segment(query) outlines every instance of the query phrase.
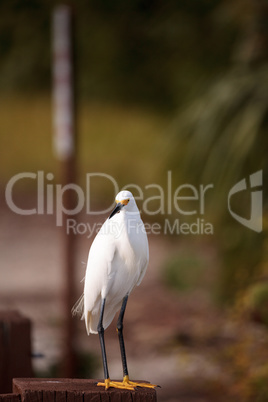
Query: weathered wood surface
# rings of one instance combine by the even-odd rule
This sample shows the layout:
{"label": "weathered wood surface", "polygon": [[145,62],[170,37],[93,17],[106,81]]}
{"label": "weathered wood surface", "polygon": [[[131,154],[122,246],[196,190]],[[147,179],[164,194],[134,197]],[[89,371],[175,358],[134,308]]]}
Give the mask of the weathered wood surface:
{"label": "weathered wood surface", "polygon": [[21,402],[21,396],[18,394],[9,393],[7,394],[0,394],[0,402]]}
{"label": "weathered wood surface", "polygon": [[12,392],[12,379],[15,377],[33,377],[31,359],[31,325],[30,320],[24,317],[18,311],[0,311],[0,394]]}
{"label": "weathered wood surface", "polygon": [[[32,379],[34,378],[24,379],[13,379],[13,393],[21,395],[21,402],[157,402],[156,392],[154,389],[144,388],[139,388],[134,391],[124,390],[111,388],[107,390],[96,385],[97,380],[87,379]],[[14,401],[6,401],[10,402]]]}

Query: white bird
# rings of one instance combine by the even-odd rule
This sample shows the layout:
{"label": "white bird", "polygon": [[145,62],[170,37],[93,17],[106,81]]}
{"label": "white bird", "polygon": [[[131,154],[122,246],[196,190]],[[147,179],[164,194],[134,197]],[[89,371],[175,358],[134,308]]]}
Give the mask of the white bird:
{"label": "white bird", "polygon": [[[128,297],[135,286],[140,284],[145,274],[149,260],[149,251],[147,235],[134,198],[130,191],[120,191],[116,197],[116,207],[100,229],[93,242],[89,251],[83,294],[73,309],[73,313],[83,311],[87,333],[99,334],[104,370],[104,383],[97,383],[100,386],[120,388],[133,390],[137,386],[152,388],[156,386],[149,383],[139,383],[130,381],[128,373],[123,335],[123,320]],[[110,381],[109,375],[104,338],[104,330],[109,326],[120,307],[121,307],[117,325],[123,370],[123,382]]]}

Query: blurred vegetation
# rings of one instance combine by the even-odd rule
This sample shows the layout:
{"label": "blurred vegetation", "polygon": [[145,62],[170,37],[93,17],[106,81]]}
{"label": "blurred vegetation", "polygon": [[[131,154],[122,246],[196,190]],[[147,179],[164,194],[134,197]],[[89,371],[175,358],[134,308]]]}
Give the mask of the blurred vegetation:
{"label": "blurred vegetation", "polygon": [[267,400],[268,394],[267,382],[268,374],[267,357],[268,346],[267,325],[266,319],[267,314],[267,310],[265,311],[264,305],[267,305],[267,283],[253,285],[253,288],[240,293],[240,296],[236,298],[236,302],[231,314],[232,319],[236,326],[238,335],[230,345],[223,349],[223,355],[230,370],[232,381],[231,379],[230,393],[236,401],[247,402],[253,402],[257,401],[264,402]]}
{"label": "blurred vegetation", "polygon": [[207,286],[208,282],[209,271],[203,260],[197,255],[192,252],[188,253],[184,251],[184,252],[176,256],[170,258],[166,263],[162,270],[164,282],[170,287],[175,289],[180,292],[184,292],[191,291],[195,289],[201,289]]}
{"label": "blurred vegetation", "polygon": [[[247,1],[240,19],[240,39],[233,50],[233,66],[219,78],[210,80],[178,115],[171,129],[172,149],[167,149],[167,167],[172,169],[178,179],[195,185],[212,183],[214,187],[206,199],[206,219],[213,222],[218,229],[216,234],[223,263],[221,283],[221,299],[231,303],[240,290],[248,286],[262,275],[267,273],[267,261],[264,243],[267,232],[267,187],[265,183],[268,171],[267,156],[268,144],[267,140],[268,120],[268,27],[268,11],[267,2],[255,2]],[[229,214],[227,206],[228,193],[234,184],[259,170],[263,170],[264,229],[262,233],[255,233],[238,224]],[[232,208],[241,216],[249,218],[251,205],[250,198],[250,188],[232,198]],[[242,11],[240,2],[236,11]],[[248,18],[242,18],[246,14]]]}
{"label": "blurred vegetation", "polygon": [[[92,99],[137,103],[149,106],[159,106],[161,110],[175,107],[187,97],[196,83],[228,67],[231,45],[236,34],[237,29],[229,9],[228,1],[213,0],[185,1],[130,0],[126,2],[120,0],[114,1],[78,0],[73,3],[76,23],[76,64],[78,76],[78,95]],[[1,0],[0,8],[0,90],[10,92],[49,92],[51,85],[51,20],[53,8],[60,2],[48,0],[29,0],[21,2],[20,0]]]}
{"label": "blurred vegetation", "polygon": [[244,291],[242,300],[241,301],[242,310],[245,317],[263,325],[268,327],[268,282],[266,278],[264,280],[251,286]]}
{"label": "blurred vegetation", "polygon": [[[76,378],[94,378],[98,369],[100,364],[99,358],[92,354],[87,352],[79,352],[76,356]],[[64,362],[60,361],[53,364],[45,370],[34,371],[35,377],[40,378],[56,378],[61,377],[62,373],[62,369]]]}
{"label": "blurred vegetation", "polygon": [[[173,151],[168,152],[168,165],[181,182],[191,183],[198,187],[200,183],[213,183],[214,189],[206,196],[206,219],[213,222],[220,247],[224,265],[222,272],[222,299],[227,300],[232,300],[238,290],[245,287],[261,273],[264,265],[264,242],[267,230],[266,221],[264,219],[264,231],[260,233],[255,233],[237,224],[229,214],[227,206],[227,198],[230,190],[235,183],[255,172],[262,169],[264,185],[268,171],[267,156],[268,144],[267,140],[268,120],[268,79],[268,69],[264,65],[256,70],[236,69],[214,83],[200,95],[196,99],[184,113],[180,114],[173,132]],[[232,197],[232,208],[241,216],[250,218],[250,188]],[[267,186],[263,186],[264,213],[267,214]]]}
{"label": "blurred vegetation", "polygon": [[[164,157],[159,156],[159,147],[163,146],[163,130],[167,123],[166,118],[133,106],[126,107],[122,105],[100,103],[84,100],[80,105],[78,117],[78,125],[79,135],[78,144],[80,185],[85,188],[85,174],[89,172],[104,172],[115,178],[120,186],[132,183],[139,183],[140,187],[154,180],[155,159],[158,159],[158,163],[164,163]],[[60,182],[60,165],[54,155],[52,145],[52,108],[51,101],[47,96],[29,97],[9,96],[0,99],[0,148],[2,152],[0,162],[0,183],[4,184],[14,175],[23,171],[35,171],[42,170],[53,173],[55,177],[54,182]],[[92,189],[94,186],[94,199],[103,198],[107,195],[114,196],[112,183],[105,179],[92,182]],[[36,184],[34,180],[28,180],[29,190],[36,191]],[[139,155],[138,164],[135,155]],[[19,184],[17,182],[15,191]]]}
{"label": "blurred vegetation", "polygon": [[[230,347],[226,351],[226,355],[232,376],[232,384],[230,388],[231,395],[234,396],[236,401],[247,402],[254,402],[256,401],[263,402],[267,401],[268,394],[267,381],[268,376],[267,357],[267,336],[259,331],[254,332],[254,330],[247,328],[247,332],[241,332],[241,337]],[[246,328],[241,327],[241,330]]]}

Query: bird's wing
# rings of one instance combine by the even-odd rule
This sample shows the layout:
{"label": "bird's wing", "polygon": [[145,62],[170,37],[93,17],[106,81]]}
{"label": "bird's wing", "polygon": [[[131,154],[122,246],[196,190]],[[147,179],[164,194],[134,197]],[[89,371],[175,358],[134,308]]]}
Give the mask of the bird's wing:
{"label": "bird's wing", "polygon": [[88,281],[89,277],[92,281],[92,286],[99,291],[101,291],[103,287],[105,281],[110,279],[112,262],[114,258],[116,250],[116,244],[114,236],[109,225],[109,221],[105,221],[101,229],[95,238],[93,242],[89,251],[88,259],[87,263],[85,283],[85,287],[88,287]]}
{"label": "bird's wing", "polygon": [[84,291],[84,315],[86,322],[86,326],[89,332],[89,328],[93,326],[95,328],[96,324],[95,319],[99,319],[99,315],[101,303],[101,299],[105,299],[111,284],[114,273],[112,271],[112,264],[116,251],[116,247],[113,234],[109,230],[109,222],[106,221],[100,231],[95,238],[90,249],[88,258],[85,282]]}
{"label": "bird's wing", "polygon": [[147,269],[149,260],[147,258],[147,261],[143,263],[143,269],[142,267],[141,272],[137,282],[136,286],[139,286],[143,279]]}
{"label": "bird's wing", "polygon": [[149,261],[149,250],[147,234],[146,233],[144,228],[144,231],[141,232],[144,233],[144,236],[142,244],[144,245],[144,249],[142,254],[142,252],[140,253],[141,257],[141,261],[140,262],[141,266],[141,270],[140,275],[137,282],[136,286],[139,286],[143,279],[147,269]]}

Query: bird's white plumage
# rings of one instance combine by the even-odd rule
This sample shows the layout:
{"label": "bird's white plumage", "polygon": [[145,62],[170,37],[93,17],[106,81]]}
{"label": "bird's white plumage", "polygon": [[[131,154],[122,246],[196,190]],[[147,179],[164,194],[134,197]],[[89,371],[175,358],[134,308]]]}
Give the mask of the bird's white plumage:
{"label": "bird's white plumage", "polygon": [[[87,333],[97,333],[97,327],[100,316],[101,303],[102,299],[106,299],[103,321],[104,330],[108,327],[113,319],[116,313],[120,308],[123,298],[132,291],[135,286],[139,285],[145,273],[149,259],[149,253],[147,236],[140,214],[133,196],[130,191],[121,191],[116,197],[116,202],[124,204],[123,208],[111,218],[106,220],[94,240],[89,252],[84,287],[84,315]],[[81,301],[79,306],[82,307]]]}

